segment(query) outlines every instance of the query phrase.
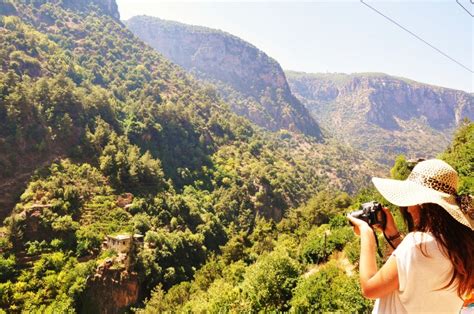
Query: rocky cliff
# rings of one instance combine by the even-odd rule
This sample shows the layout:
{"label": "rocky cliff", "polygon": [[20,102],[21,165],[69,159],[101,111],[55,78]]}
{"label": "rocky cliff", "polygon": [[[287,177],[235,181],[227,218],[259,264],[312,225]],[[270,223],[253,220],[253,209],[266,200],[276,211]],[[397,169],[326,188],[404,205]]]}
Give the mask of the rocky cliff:
{"label": "rocky cliff", "polygon": [[86,290],[82,299],[80,313],[125,313],[131,305],[136,304],[140,297],[140,285],[139,276],[135,273],[120,269],[108,269],[98,271],[94,276],[89,278]]}
{"label": "rocky cliff", "polygon": [[217,86],[221,95],[231,106],[236,113],[247,117],[257,124],[273,131],[283,129],[301,132],[321,139],[321,133],[318,125],[310,116],[307,110],[291,93],[284,73],[279,64],[254,46],[233,35],[217,30],[178,23],[145,16],[136,16],[125,22],[129,29],[137,36],[171,60],[193,73],[199,78]]}
{"label": "rocky cliff", "polygon": [[474,119],[474,110],[473,95],[462,91],[439,87],[382,74],[312,74],[293,72],[286,72],[292,92],[304,103],[314,116],[319,118],[319,123],[331,133],[355,147],[366,151],[380,161],[390,162],[395,155],[402,153],[412,157],[427,157],[434,156],[446,148],[455,127],[465,118]]}

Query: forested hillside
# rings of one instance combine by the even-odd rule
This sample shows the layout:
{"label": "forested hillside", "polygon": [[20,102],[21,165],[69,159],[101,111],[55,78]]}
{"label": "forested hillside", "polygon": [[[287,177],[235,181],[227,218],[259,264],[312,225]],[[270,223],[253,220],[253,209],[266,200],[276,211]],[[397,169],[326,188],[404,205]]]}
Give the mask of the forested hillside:
{"label": "forested hillside", "polygon": [[399,154],[404,154],[411,158],[431,158],[445,150],[453,135],[454,130],[458,127],[464,118],[474,119],[474,96],[465,92],[425,84],[405,79],[377,73],[357,74],[313,74],[287,71],[286,73],[292,91],[317,119],[325,131],[357,149],[363,150],[367,155],[382,163],[389,164]]}
{"label": "forested hillside", "polygon": [[[399,213],[395,207],[387,203],[372,187],[351,198],[347,194],[324,191],[318,193],[304,205],[290,210],[284,219],[277,224],[272,221],[258,220],[254,232],[247,236],[237,237],[228,242],[222,249],[222,255],[211,258],[195,275],[193,281],[181,283],[166,291],[160,285],[153,291],[152,296],[141,313],[154,313],[162,311],[183,312],[191,311],[206,312],[290,311],[295,312],[369,312],[372,308],[372,301],[363,298],[360,291],[357,268],[359,260],[359,240],[353,233],[342,214],[357,208],[361,203],[371,200],[376,200],[390,207],[401,230],[406,231]],[[474,123],[465,120],[458,130],[448,150],[438,157],[448,162],[458,171],[461,180],[459,192],[474,194],[473,180],[474,176]],[[392,178],[403,179],[408,175],[410,166],[405,157],[400,154],[390,172]],[[383,260],[376,258],[380,268]],[[379,240],[383,247],[384,240],[380,235]]]}
{"label": "forested hillside", "polygon": [[[242,256],[260,224],[275,224],[315,195],[325,195],[327,189],[353,193],[368,184],[369,175],[381,171],[365,157],[332,141],[321,143],[315,138],[284,130],[273,133],[264,130],[232,112],[213,87],[200,83],[135,37],[120,21],[114,1],[5,1],[1,3],[0,38],[0,214],[6,218],[0,229],[0,308],[10,311],[70,312],[119,311],[141,301],[157,286],[166,291],[180,282],[191,280],[200,267],[217,256],[230,256],[229,260],[251,265],[255,259]],[[122,253],[112,248],[117,239],[138,240],[133,250]],[[321,211],[314,223],[327,222],[337,210]]]}
{"label": "forested hillside", "polygon": [[215,85],[219,93],[237,114],[244,116],[259,125],[273,131],[283,129],[302,132],[321,140],[322,134],[318,125],[310,115],[307,109],[294,97],[290,90],[284,73],[277,61],[273,59],[254,46],[233,35],[218,30],[159,19],[155,17],[141,16],[136,16],[124,22],[130,30],[140,38],[172,61],[195,75],[200,79]]}

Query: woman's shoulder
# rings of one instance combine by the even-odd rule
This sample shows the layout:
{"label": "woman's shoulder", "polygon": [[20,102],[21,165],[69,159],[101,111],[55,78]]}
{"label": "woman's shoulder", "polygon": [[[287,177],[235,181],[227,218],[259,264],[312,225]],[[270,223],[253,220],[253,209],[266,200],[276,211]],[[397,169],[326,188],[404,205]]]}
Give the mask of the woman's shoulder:
{"label": "woman's shoulder", "polygon": [[429,232],[414,231],[409,233],[405,236],[404,240],[418,244],[421,243],[434,242],[432,241],[436,242],[436,238]]}
{"label": "woman's shoulder", "polygon": [[[414,231],[416,232],[411,232],[407,234],[402,242],[399,246],[400,247],[400,251],[405,250],[412,250],[416,253],[421,253],[424,255],[428,254],[429,255],[434,253],[436,255],[440,254],[444,255],[443,252],[444,251],[434,236],[430,232],[426,232]],[[422,249],[420,250],[415,250],[416,249]]]}
{"label": "woman's shoulder", "polygon": [[416,232],[411,232],[406,235],[398,247],[396,251],[404,251],[413,249],[421,246],[425,247],[428,246],[430,247],[437,244],[435,237],[431,234],[432,233],[415,231]]}

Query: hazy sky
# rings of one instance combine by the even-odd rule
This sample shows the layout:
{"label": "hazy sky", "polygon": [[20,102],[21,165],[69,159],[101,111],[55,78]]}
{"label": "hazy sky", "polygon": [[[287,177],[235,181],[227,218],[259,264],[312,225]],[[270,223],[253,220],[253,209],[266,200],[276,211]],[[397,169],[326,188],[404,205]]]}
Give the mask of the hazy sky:
{"label": "hazy sky", "polygon": [[[382,72],[393,75],[405,77],[427,83],[474,92],[474,19],[455,0],[433,1],[384,1],[366,0],[366,2],[465,66],[465,69],[404,31],[357,0],[347,1],[228,1],[224,0],[208,2],[194,0],[182,1],[143,0],[117,0],[122,20],[137,15],[148,15],[186,23],[220,29],[235,35],[251,43],[278,61],[283,68],[307,72]],[[458,1],[474,14],[474,5],[468,0]]]}

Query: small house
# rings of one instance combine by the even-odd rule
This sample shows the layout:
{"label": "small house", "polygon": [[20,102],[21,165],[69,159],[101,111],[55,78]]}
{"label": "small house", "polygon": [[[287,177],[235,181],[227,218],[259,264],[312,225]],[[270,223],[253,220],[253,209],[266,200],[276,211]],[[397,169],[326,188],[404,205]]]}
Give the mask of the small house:
{"label": "small house", "polygon": [[110,235],[106,235],[106,241],[104,241],[104,249],[112,249],[119,253],[130,253],[134,246],[143,246],[143,235],[137,234],[132,235],[124,233],[126,234]]}

